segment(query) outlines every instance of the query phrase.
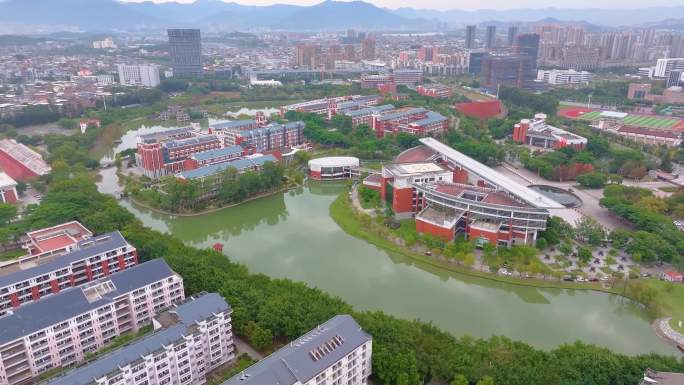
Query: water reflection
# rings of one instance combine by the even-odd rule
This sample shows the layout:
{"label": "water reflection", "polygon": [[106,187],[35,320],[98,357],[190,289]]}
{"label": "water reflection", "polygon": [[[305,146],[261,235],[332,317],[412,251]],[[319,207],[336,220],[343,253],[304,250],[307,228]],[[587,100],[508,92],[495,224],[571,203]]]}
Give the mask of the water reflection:
{"label": "water reflection", "polygon": [[504,283],[450,272],[400,255],[389,253],[343,232],[328,215],[329,206],[339,192],[344,191],[343,184],[310,183],[307,187],[257,200],[232,208],[196,217],[169,217],[135,207],[128,202],[121,202],[147,225],[156,229],[170,232],[189,244],[198,247],[209,247],[216,242],[225,243],[224,253],[233,260],[243,263],[252,271],[273,277],[297,280],[339,296],[361,310],[381,310],[403,318],[426,320],[458,336],[468,334],[477,337],[488,337],[494,334],[525,341],[537,347],[548,348],[580,340],[630,354],[653,352],[672,354],[676,351],[654,335],[644,310],[616,295],[580,290],[544,289]]}
{"label": "water reflection", "polygon": [[[165,215],[139,206],[129,202],[123,204],[134,212],[138,212],[144,215],[143,221],[149,220],[154,224],[153,228],[165,232],[172,233],[185,242],[196,244],[202,244],[210,240],[220,239],[227,242],[233,237],[239,236],[245,231],[252,231],[260,225],[276,226],[280,221],[287,219],[288,215],[286,208],[284,194],[277,194],[259,199],[259,209],[255,210],[253,205],[248,203],[225,209],[201,215],[186,217]],[[226,210],[231,211],[228,216]]]}

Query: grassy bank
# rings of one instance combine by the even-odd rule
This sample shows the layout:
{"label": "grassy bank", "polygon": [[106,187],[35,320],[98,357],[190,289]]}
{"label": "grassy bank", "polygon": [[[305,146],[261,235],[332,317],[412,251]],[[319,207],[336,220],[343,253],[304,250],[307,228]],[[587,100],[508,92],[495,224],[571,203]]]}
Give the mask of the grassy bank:
{"label": "grassy bank", "polygon": [[[409,258],[419,263],[439,268],[454,273],[478,277],[489,280],[511,284],[544,288],[553,288],[587,290],[591,290],[624,296],[638,302],[644,303],[644,299],[651,302],[648,310],[651,317],[672,317],[670,324],[674,330],[684,334],[684,327],[678,327],[679,320],[684,321],[684,285],[670,283],[654,278],[637,280],[630,284],[619,282],[611,288],[605,288],[595,283],[580,283],[534,279],[523,279],[484,272],[456,264],[446,262],[414,252],[387,239],[381,235],[365,228],[359,218],[348,199],[346,193],[339,196],[330,207],[330,215],[341,228],[349,234],[389,251]],[[408,221],[402,221],[402,226],[398,231],[403,231],[404,226]],[[651,293],[645,293],[645,289],[649,289]],[[413,231],[408,228],[404,231]]]}
{"label": "grassy bank", "polygon": [[393,253],[399,254],[410,258],[416,262],[440,268],[454,273],[477,277],[512,284],[545,288],[556,288],[586,290],[592,290],[621,295],[623,294],[624,288],[621,284],[609,289],[604,288],[597,284],[584,284],[560,281],[551,281],[535,279],[521,279],[513,277],[503,276],[488,273],[471,269],[460,265],[443,262],[431,257],[411,251],[364,228],[349,201],[346,192],[338,197],[330,206],[330,214],[334,221],[347,233]]}

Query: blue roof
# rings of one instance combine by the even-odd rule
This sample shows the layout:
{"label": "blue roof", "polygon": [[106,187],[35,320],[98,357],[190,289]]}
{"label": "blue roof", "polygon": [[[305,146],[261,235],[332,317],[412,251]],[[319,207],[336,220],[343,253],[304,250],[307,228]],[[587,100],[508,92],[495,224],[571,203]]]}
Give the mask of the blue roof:
{"label": "blue roof", "polygon": [[391,112],[381,116],[378,120],[384,121],[388,120],[392,120],[402,118],[408,115],[429,111],[424,108],[420,107],[415,107],[393,112]]}
{"label": "blue roof", "polygon": [[79,261],[104,252],[123,247],[129,244],[123,237],[120,232],[117,231],[93,237],[87,240],[79,241],[75,250],[67,254],[57,256],[52,260],[28,269],[18,271],[4,276],[0,276],[0,288],[67,267],[74,262]]}
{"label": "blue roof", "polygon": [[[10,342],[82,314],[114,302],[115,298],[165,278],[171,277],[174,273],[163,259],[156,259],[138,265],[77,287],[68,288],[55,295],[51,295],[34,302],[29,303],[0,318],[0,345]],[[84,289],[105,281],[111,281],[116,289],[101,296],[103,297],[90,303],[84,293]]]}
{"label": "blue roof", "polygon": [[192,127],[183,127],[181,128],[173,128],[155,132],[152,133],[144,134],[138,136],[143,142],[147,143],[165,139],[174,136],[187,133],[194,130]]}
{"label": "blue roof", "polygon": [[219,141],[218,137],[214,135],[201,135],[203,136],[198,136],[190,138],[184,139],[175,140],[168,142],[163,145],[165,148],[169,148],[180,147],[214,141]]}
{"label": "blue roof", "polygon": [[194,154],[190,157],[198,161],[209,160],[225,156],[236,154],[240,154],[243,152],[243,148],[238,145],[233,145],[235,146],[230,146],[219,149],[212,150],[200,152]]}
{"label": "blue roof", "polygon": [[365,108],[357,110],[349,111],[343,113],[348,116],[353,117],[368,115],[375,113],[391,110],[396,108],[390,104],[384,105]]}
{"label": "blue roof", "polygon": [[427,117],[410,123],[423,126],[421,125],[426,125],[434,123],[446,121],[448,119],[447,118],[438,113],[431,111],[427,113]]}
{"label": "blue roof", "polygon": [[275,132],[286,130],[297,129],[305,127],[303,121],[295,121],[282,124],[274,123],[270,124],[267,126],[241,132],[241,135],[244,137],[264,135],[271,134]]}
{"label": "blue roof", "polygon": [[192,298],[170,311],[179,315],[179,323],[163,329],[108,354],[91,363],[68,372],[45,383],[47,385],[83,385],[90,384],[96,379],[117,371],[122,367],[138,361],[142,358],[180,340],[186,335],[193,333],[190,329],[195,323],[208,318],[214,313],[230,310],[230,306],[218,294],[212,293]]}
{"label": "blue roof", "polygon": [[[222,385],[290,385],[296,383],[305,384],[315,376],[341,359],[363,344],[371,340],[371,336],[364,332],[356,321],[350,315],[338,315],[262,360],[246,369],[241,373],[224,382]],[[312,358],[310,352],[337,336],[341,337],[343,342],[316,361]]]}
{"label": "blue roof", "polygon": [[228,129],[241,127],[247,125],[255,125],[257,124],[256,120],[252,119],[245,119],[247,120],[225,121],[219,122],[209,125],[213,129]]}
{"label": "blue roof", "polygon": [[181,178],[193,180],[204,178],[221,172],[231,167],[235,168],[239,171],[256,166],[260,166],[267,162],[277,162],[277,159],[272,155],[265,155],[258,157],[241,159],[229,162],[226,162],[209,165],[180,173]]}

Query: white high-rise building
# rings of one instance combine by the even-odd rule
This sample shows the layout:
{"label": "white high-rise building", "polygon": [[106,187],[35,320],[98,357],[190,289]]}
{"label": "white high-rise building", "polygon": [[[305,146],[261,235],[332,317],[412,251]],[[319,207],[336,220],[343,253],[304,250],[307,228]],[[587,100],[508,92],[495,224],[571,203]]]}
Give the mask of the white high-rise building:
{"label": "white high-rise building", "polygon": [[666,59],[658,59],[653,73],[653,77],[660,78],[668,78],[671,71],[684,71],[684,58],[668,58]]}
{"label": "white high-rise building", "polygon": [[139,64],[137,65],[117,64],[120,84],[125,85],[134,86],[157,87],[160,83],[159,66],[155,64]]}
{"label": "white high-rise building", "polygon": [[539,70],[537,76],[537,80],[545,82],[553,85],[576,84],[587,83],[591,81],[593,77],[592,73],[585,71],[576,71],[571,69],[569,70]]}
{"label": "white high-rise building", "polygon": [[118,45],[116,45],[111,37],[107,37],[100,41],[93,41],[92,45],[94,49],[116,49]]}

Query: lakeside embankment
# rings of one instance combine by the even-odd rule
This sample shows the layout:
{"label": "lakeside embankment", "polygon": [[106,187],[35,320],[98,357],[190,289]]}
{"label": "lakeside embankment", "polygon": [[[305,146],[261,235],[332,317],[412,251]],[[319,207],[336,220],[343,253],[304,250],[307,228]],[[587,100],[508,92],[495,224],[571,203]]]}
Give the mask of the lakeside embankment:
{"label": "lakeside embankment", "polygon": [[[560,281],[543,280],[534,278],[519,278],[500,275],[470,268],[453,263],[442,261],[434,257],[412,251],[363,226],[358,218],[360,214],[349,199],[346,193],[342,193],[330,206],[330,214],[334,221],[348,234],[361,239],[390,252],[399,254],[409,258],[417,263],[428,265],[454,273],[477,277],[493,281],[516,285],[543,288],[554,288],[602,292],[620,296],[645,306],[636,299],[629,295],[625,282],[620,282],[609,288],[593,283],[575,283]],[[660,318],[664,316],[670,318],[671,313],[677,313],[676,309],[672,309],[672,305],[664,306],[668,301],[661,300],[658,304],[658,312],[650,314],[653,326],[659,336],[675,346],[684,338],[670,327],[667,333],[662,330]],[[676,337],[672,337],[674,332]]]}

